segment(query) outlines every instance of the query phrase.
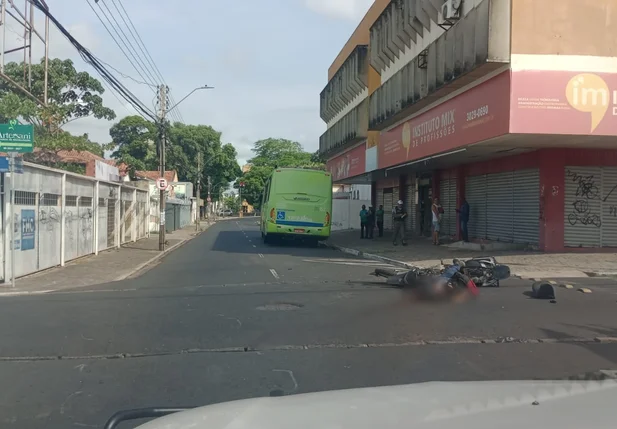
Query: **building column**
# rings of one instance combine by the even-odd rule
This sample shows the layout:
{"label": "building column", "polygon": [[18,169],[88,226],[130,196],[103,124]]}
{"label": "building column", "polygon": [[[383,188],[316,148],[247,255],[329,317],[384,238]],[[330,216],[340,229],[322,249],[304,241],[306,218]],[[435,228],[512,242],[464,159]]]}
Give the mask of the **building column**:
{"label": "building column", "polygon": [[[465,166],[462,165],[455,168],[456,186],[456,209],[460,208],[465,198],[466,172]],[[457,212],[456,221],[457,225],[456,230],[456,234],[457,240],[462,240],[462,237],[460,225],[460,217]]]}
{"label": "building column", "polygon": [[540,250],[549,252],[563,250],[564,242],[564,225],[565,185],[564,169],[565,167],[565,155],[563,150],[547,149],[539,151],[538,155],[540,159],[540,221],[539,229],[540,233],[539,242],[539,246]]}

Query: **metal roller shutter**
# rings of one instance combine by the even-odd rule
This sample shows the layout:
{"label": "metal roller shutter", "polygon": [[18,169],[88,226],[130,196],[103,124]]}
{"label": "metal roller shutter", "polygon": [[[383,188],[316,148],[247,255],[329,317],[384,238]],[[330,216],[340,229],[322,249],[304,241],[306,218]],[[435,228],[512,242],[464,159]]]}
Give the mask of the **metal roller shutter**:
{"label": "metal roller shutter", "polygon": [[513,233],[513,172],[506,172],[487,175],[487,239],[491,240],[506,241],[512,241]]}
{"label": "metal roller shutter", "polygon": [[617,247],[617,168],[613,167],[603,167],[602,184],[602,209],[601,242],[602,247]]}
{"label": "metal roller shutter", "polygon": [[384,194],[383,189],[377,189],[376,194],[376,205],[375,209],[378,209],[379,206],[384,204]]}
{"label": "metal roller shutter", "polygon": [[486,239],[487,221],[486,214],[487,183],[487,179],[486,175],[481,175],[479,176],[475,176],[467,177],[466,182],[465,196],[470,208],[470,217],[468,225],[469,237],[472,238]]}
{"label": "metal roller shutter", "polygon": [[384,229],[391,230],[392,228],[392,217],[393,201],[393,197],[392,188],[384,189],[384,196],[383,194],[384,200]]}
{"label": "metal roller shutter", "polygon": [[564,246],[581,247],[599,247],[601,243],[601,183],[602,169],[598,167],[566,167],[565,176],[564,234]]}
{"label": "metal roller shutter", "polygon": [[457,206],[456,179],[445,179],[440,182],[440,192],[439,199],[444,211],[441,224],[440,235],[449,236],[455,236],[457,228],[457,211],[456,213]]}
{"label": "metal roller shutter", "polygon": [[569,247],[617,247],[617,167],[566,167],[565,173],[564,244]]}
{"label": "metal roller shutter", "polygon": [[538,169],[527,169],[513,172],[513,214],[514,220],[513,231],[514,229],[513,241],[523,243],[538,244],[539,240],[540,192],[540,175]]}
{"label": "metal roller shutter", "polygon": [[407,185],[406,192],[406,199],[405,203],[408,216],[406,219],[406,228],[408,234],[412,234],[415,232],[416,220],[416,210],[415,206],[416,192],[415,184]]}

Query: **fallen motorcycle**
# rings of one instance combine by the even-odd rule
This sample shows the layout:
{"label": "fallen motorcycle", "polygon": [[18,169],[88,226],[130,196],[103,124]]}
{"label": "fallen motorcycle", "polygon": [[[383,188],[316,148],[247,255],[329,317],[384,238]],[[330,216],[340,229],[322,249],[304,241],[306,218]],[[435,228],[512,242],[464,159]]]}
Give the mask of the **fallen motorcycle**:
{"label": "fallen motorcycle", "polygon": [[509,266],[498,263],[494,257],[477,257],[466,260],[453,259],[453,264],[457,264],[461,266],[464,274],[473,280],[478,287],[500,287],[500,281],[509,278],[511,274]]}
{"label": "fallen motorcycle", "polygon": [[466,275],[462,270],[463,266],[462,261],[457,261],[459,262],[443,268],[427,268],[413,267],[410,269],[402,271],[398,270],[378,268],[371,274],[380,277],[386,278],[386,283],[393,286],[411,291],[420,299],[437,300],[447,300],[456,299],[461,296],[470,294],[475,297],[479,292],[473,280]]}

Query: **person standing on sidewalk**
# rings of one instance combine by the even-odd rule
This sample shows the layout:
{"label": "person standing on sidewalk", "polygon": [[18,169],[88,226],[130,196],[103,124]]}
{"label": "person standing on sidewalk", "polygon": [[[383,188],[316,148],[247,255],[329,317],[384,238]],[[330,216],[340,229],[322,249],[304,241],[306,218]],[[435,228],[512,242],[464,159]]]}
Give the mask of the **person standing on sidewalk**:
{"label": "person standing on sidewalk", "polygon": [[470,213],[470,207],[466,199],[464,197],[461,207],[457,211],[459,214],[460,226],[461,230],[461,234],[464,242],[469,242],[468,233],[468,225]]}
{"label": "person standing on sidewalk", "polygon": [[402,200],[399,200],[396,207],[392,210],[393,218],[394,234],[393,243],[395,246],[398,245],[398,239],[400,235],[402,245],[405,246],[407,245],[406,238],[406,233],[405,220],[407,213],[404,207],[404,204]]}
{"label": "person standing on sidewalk", "polygon": [[383,205],[379,205],[378,209],[375,214],[376,218],[376,223],[378,230],[378,237],[383,237],[384,214],[384,212]]}
{"label": "person standing on sidewalk", "polygon": [[443,210],[442,206],[439,203],[439,199],[434,197],[433,203],[431,208],[432,214],[432,236],[434,245],[439,245],[439,237],[441,217]]}
{"label": "person standing on sidewalk", "polygon": [[368,210],[367,226],[366,227],[367,238],[372,239],[373,239],[375,224],[375,211],[374,209],[371,205]]}
{"label": "person standing on sidewalk", "polygon": [[361,210],[359,214],[360,218],[361,234],[361,239],[365,239],[365,232],[367,236],[368,234],[367,226],[368,216],[368,212],[365,205],[362,205]]}

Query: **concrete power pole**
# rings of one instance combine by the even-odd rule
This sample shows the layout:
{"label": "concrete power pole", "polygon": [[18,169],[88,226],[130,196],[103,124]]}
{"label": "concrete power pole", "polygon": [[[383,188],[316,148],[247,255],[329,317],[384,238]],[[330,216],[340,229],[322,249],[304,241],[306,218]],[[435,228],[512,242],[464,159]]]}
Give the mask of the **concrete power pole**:
{"label": "concrete power pole", "polygon": [[[165,178],[165,160],[166,144],[165,124],[167,109],[167,87],[164,85],[160,85],[158,89],[159,91],[159,110],[158,114],[159,124],[159,153],[160,177]],[[165,210],[166,206],[165,195],[165,189],[159,191],[160,214],[159,231],[159,251],[165,251]]]}
{"label": "concrete power pole", "polygon": [[211,176],[208,176],[207,179],[207,184],[208,188],[207,195],[207,203],[208,217],[210,220],[211,211],[212,213],[211,206]]}
{"label": "concrete power pole", "polygon": [[201,172],[202,174],[201,167],[201,159],[202,155],[199,151],[197,162],[198,166],[197,183],[197,194],[196,192],[197,200],[197,209],[196,230],[198,231],[200,226],[201,214],[201,207],[200,203],[201,199]]}

